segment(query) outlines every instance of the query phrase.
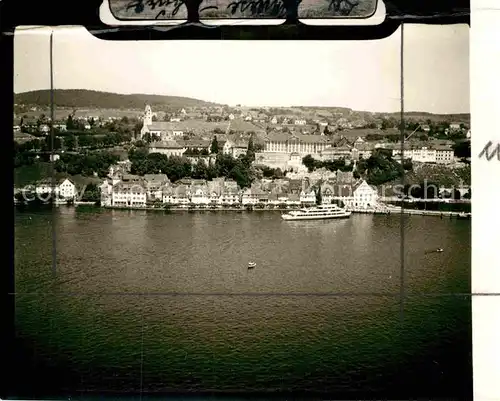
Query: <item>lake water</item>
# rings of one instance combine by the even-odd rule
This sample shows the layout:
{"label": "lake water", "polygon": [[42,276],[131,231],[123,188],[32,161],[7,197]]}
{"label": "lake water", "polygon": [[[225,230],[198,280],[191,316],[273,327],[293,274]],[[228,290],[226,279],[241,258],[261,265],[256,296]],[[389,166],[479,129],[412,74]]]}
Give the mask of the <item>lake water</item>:
{"label": "lake water", "polygon": [[[284,222],[276,212],[147,213],[140,211],[103,211],[83,212],[64,206],[55,211],[17,212],[15,218],[16,352],[19,370],[16,396],[47,395],[65,397],[86,393],[131,392],[219,391],[223,392],[312,391],[336,394],[343,398],[364,393],[382,397],[439,396],[471,398],[471,306],[470,293],[471,221],[435,217],[405,216],[405,294],[402,319],[400,311],[400,216],[353,215],[350,219],[312,222]],[[56,269],[52,265],[52,230],[56,230]],[[258,264],[254,270],[246,269],[251,260]],[[431,252],[438,247],[445,249],[443,253]]]}

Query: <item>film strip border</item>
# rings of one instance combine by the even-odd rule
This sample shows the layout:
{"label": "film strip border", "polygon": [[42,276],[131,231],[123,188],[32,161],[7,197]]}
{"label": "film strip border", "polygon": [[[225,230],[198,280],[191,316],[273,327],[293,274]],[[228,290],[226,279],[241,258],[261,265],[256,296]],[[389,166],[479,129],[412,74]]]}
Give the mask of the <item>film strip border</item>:
{"label": "film strip border", "polygon": [[284,20],[292,18],[310,19],[321,18],[369,18],[374,14],[377,8],[377,0],[109,0],[109,7],[114,17],[120,20],[179,20],[242,19],[279,19]]}

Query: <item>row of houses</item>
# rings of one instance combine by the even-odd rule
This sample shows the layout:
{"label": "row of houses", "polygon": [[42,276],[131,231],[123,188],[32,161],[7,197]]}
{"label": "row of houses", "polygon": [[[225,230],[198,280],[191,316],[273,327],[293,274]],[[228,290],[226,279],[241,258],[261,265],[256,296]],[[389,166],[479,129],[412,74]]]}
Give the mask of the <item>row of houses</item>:
{"label": "row of houses", "polygon": [[311,205],[315,204],[317,200],[317,192],[320,187],[323,202],[329,203],[333,200],[342,200],[345,205],[360,208],[373,207],[377,202],[378,196],[376,188],[369,185],[363,180],[358,180],[352,183],[343,183],[325,182],[318,186],[310,186],[303,179],[297,182],[279,183],[272,189],[260,183],[256,183],[250,188],[241,190],[235,181],[222,178],[214,179],[210,181],[189,179],[183,179],[173,185],[165,174],[152,174],[141,177],[128,174],[105,180],[101,186],[101,202],[102,206],[123,207],[144,207],[155,204],[166,204],[176,206],[217,206],[281,205],[285,204],[290,206]]}
{"label": "row of houses", "polygon": [[[68,178],[64,178],[53,181],[50,179],[43,179],[37,182],[36,185],[31,185],[24,188],[25,192],[33,193],[33,192],[42,198],[45,196],[51,196],[53,192],[56,198],[65,201],[74,200],[78,193],[77,185]],[[14,188],[14,195],[22,190]]]}

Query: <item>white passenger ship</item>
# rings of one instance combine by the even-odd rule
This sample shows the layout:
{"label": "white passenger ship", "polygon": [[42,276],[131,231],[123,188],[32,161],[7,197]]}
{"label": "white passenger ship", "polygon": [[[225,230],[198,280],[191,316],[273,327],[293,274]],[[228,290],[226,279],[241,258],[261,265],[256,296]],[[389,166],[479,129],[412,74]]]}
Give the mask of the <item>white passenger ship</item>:
{"label": "white passenger ship", "polygon": [[309,208],[302,208],[302,209],[282,214],[282,220],[309,220],[341,218],[348,218],[352,213],[334,204],[324,204]]}

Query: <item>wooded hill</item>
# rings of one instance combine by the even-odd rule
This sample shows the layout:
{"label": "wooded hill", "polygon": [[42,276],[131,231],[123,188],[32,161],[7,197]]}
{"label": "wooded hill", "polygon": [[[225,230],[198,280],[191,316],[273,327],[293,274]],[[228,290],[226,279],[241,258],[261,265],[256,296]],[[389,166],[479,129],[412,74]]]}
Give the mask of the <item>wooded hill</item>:
{"label": "wooded hill", "polygon": [[[147,103],[154,108],[161,108],[170,107],[174,108],[193,107],[203,107],[218,106],[218,104],[204,101],[192,98],[171,96],[140,94],[120,94],[78,89],[66,90],[56,89],[54,92],[54,102],[57,107],[61,107],[97,109],[143,109]],[[14,95],[14,103],[27,105],[44,107],[50,105],[50,90],[39,90],[20,93]]]}

